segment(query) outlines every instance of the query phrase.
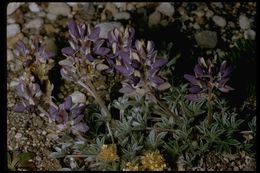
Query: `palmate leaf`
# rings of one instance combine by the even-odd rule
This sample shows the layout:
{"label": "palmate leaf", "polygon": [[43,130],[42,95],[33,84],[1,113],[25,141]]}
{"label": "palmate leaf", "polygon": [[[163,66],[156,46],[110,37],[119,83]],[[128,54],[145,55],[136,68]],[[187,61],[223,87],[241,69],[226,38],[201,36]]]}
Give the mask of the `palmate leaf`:
{"label": "palmate leaf", "polygon": [[148,136],[147,140],[147,144],[153,148],[154,149],[155,149],[160,146],[163,142],[163,139],[167,133],[168,132],[160,132],[157,136],[155,130],[151,130]]}

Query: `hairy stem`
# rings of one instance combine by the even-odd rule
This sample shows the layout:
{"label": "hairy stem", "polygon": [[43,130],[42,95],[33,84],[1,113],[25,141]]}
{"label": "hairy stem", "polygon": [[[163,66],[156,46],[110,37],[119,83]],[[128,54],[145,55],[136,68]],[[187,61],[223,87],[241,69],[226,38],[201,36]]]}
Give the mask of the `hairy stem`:
{"label": "hairy stem", "polygon": [[96,102],[97,102],[101,109],[101,113],[107,117],[108,118],[108,122],[106,124],[107,127],[109,132],[110,138],[111,136],[112,143],[114,143],[114,139],[112,133],[109,123],[109,122],[111,119],[111,115],[104,102],[98,95],[94,88],[93,84],[89,81],[87,81],[87,85],[81,81],[78,81],[77,84],[78,84],[87,90],[94,98]]}

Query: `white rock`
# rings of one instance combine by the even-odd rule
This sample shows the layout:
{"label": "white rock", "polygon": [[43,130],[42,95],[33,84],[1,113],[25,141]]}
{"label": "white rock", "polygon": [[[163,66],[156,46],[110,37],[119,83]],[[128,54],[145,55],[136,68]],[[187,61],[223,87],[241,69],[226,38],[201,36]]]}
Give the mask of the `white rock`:
{"label": "white rock", "polygon": [[214,21],[216,25],[221,27],[225,27],[227,23],[226,22],[226,21],[223,17],[215,15],[216,16],[213,16],[212,20]]}
{"label": "white rock", "polygon": [[114,3],[106,3],[106,5],[105,9],[109,11],[114,15],[114,14],[118,13],[118,10]]}
{"label": "white rock", "polygon": [[114,14],[114,19],[117,20],[122,20],[122,19],[126,20],[130,19],[130,14],[127,12],[121,12]]}
{"label": "white rock", "polygon": [[15,137],[16,139],[20,139],[22,136],[22,134],[18,132],[19,133],[16,133]]}
{"label": "white rock", "polygon": [[33,28],[38,29],[42,26],[44,22],[43,19],[39,18],[35,18],[37,19],[34,19],[25,24],[25,27],[28,28]]}
{"label": "white rock", "polygon": [[82,93],[78,91],[75,91],[75,92],[71,94],[72,100],[72,102],[76,104],[79,103],[85,103],[86,101],[86,96]]}
{"label": "white rock", "polygon": [[20,32],[20,26],[17,24],[9,24],[11,25],[7,25],[7,38],[13,37],[14,36]]}
{"label": "white rock", "polygon": [[115,5],[115,6],[120,9],[124,9],[122,10],[126,9],[126,4],[128,3],[124,2],[118,2],[113,4]]}
{"label": "white rock", "polygon": [[24,3],[12,2],[14,3],[9,3],[7,6],[7,15],[10,15],[17,10],[20,6],[21,5]]}
{"label": "white rock", "polygon": [[13,60],[14,59],[14,55],[12,51],[9,49],[7,49],[7,62]]}
{"label": "white rock", "polygon": [[246,30],[244,33],[244,38],[246,39],[255,40],[256,34],[256,32],[255,31],[250,29],[251,30]]}
{"label": "white rock", "polygon": [[239,25],[241,29],[249,29],[250,27],[250,22],[248,18],[244,15],[240,15],[239,20]]}
{"label": "white rock", "polygon": [[49,13],[45,16],[50,20],[52,21],[56,20],[57,16],[56,14]]}
{"label": "white rock", "polygon": [[175,10],[173,6],[169,3],[167,2],[162,2],[164,3],[160,3],[160,5],[155,9],[158,11],[167,16],[172,17],[173,14]]}
{"label": "white rock", "polygon": [[100,29],[100,37],[103,38],[107,38],[108,32],[115,28],[115,27],[119,27],[118,28],[122,26],[123,25],[119,22],[102,22],[104,23],[100,23],[96,25],[96,27],[100,27],[101,31]]}
{"label": "white rock", "polygon": [[40,11],[40,9],[38,5],[34,2],[33,3],[29,3],[29,7],[30,11],[36,13]]}
{"label": "white rock", "polygon": [[14,24],[15,23],[15,19],[14,19],[10,17],[7,18],[7,23],[10,24]]}
{"label": "white rock", "polygon": [[49,3],[48,9],[47,9],[49,13],[56,14],[56,15],[69,16],[71,12],[71,8],[65,3]]}
{"label": "white rock", "polygon": [[149,28],[150,27],[156,25],[158,25],[159,24],[161,19],[161,14],[157,11],[155,11],[151,14],[150,15],[148,21]]}
{"label": "white rock", "polygon": [[80,3],[76,2],[68,2],[67,4],[72,7],[76,6]]}

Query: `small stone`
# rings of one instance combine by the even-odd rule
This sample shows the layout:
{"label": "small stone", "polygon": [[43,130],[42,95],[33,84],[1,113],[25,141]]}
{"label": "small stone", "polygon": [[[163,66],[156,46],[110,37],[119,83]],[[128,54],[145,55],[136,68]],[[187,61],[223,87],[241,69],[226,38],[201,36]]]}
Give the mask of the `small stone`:
{"label": "small stone", "polygon": [[248,18],[244,15],[240,15],[239,20],[239,24],[240,28],[246,30],[244,29],[249,29],[250,27],[250,22]]}
{"label": "small stone", "polygon": [[150,27],[156,25],[158,25],[159,24],[161,19],[161,14],[157,11],[155,11],[151,14],[150,15],[148,21],[148,26]]}
{"label": "small stone", "polygon": [[156,9],[156,10],[169,17],[173,17],[172,16],[175,10],[173,6],[168,2],[162,2],[164,3],[160,3],[160,4]]}
{"label": "small stone", "polygon": [[76,91],[71,94],[72,100],[72,101],[74,104],[81,103],[85,103],[86,101],[86,96],[82,93],[78,91]]}
{"label": "small stone", "polygon": [[205,48],[214,48],[217,44],[217,33],[213,31],[203,31],[196,33],[195,36],[196,41],[199,46]]}
{"label": "small stone", "polygon": [[14,59],[14,55],[12,51],[9,49],[7,49],[7,62],[8,62]]}
{"label": "small stone", "polygon": [[37,18],[35,19],[34,19],[25,24],[25,28],[27,28],[32,29],[33,28],[38,30],[43,24],[44,22],[42,18]]}
{"label": "small stone", "polygon": [[19,140],[22,136],[22,134],[18,132],[17,134],[16,132],[15,138]]}
{"label": "small stone", "polygon": [[[40,156],[36,156],[35,158],[37,161],[41,161],[42,160]],[[33,145],[34,145],[34,144],[33,143]]]}
{"label": "small stone", "polygon": [[256,34],[256,32],[255,31],[250,29],[251,30],[246,30],[244,33],[244,38],[247,39],[251,40],[255,40]]}
{"label": "small stone", "polygon": [[214,21],[217,26],[224,27],[226,26],[226,21],[223,17],[215,15],[216,16],[213,16],[212,20]]}
{"label": "small stone", "polygon": [[14,3],[9,3],[7,6],[7,15],[10,15],[17,10],[20,6],[21,5],[24,3],[12,2]]}
{"label": "small stone", "polygon": [[114,3],[114,4],[118,9],[125,10],[126,8],[126,4],[128,3],[124,2],[116,2],[118,3]]}
{"label": "small stone", "polygon": [[200,29],[200,25],[197,23],[196,22],[193,26],[193,28],[197,30]]}
{"label": "small stone", "polygon": [[127,12],[120,12],[115,14],[114,15],[114,19],[117,20],[123,20],[121,19],[126,20],[130,19],[130,14]]}
{"label": "small stone", "polygon": [[128,11],[132,11],[136,9],[135,8],[134,4],[130,3],[127,4],[127,9]]}
{"label": "small stone", "polygon": [[13,36],[17,35],[20,31],[20,26],[17,24],[9,24],[11,25],[7,25],[7,38],[13,37]]}
{"label": "small stone", "polygon": [[36,13],[40,11],[40,9],[38,5],[34,2],[33,3],[29,3],[29,7],[30,11]]}
{"label": "small stone", "polygon": [[56,14],[49,13],[48,12],[46,16],[49,20],[53,21],[56,20],[57,16]]}
{"label": "small stone", "polygon": [[207,18],[209,18],[213,16],[214,14],[214,12],[210,10],[207,10],[206,15]]}
{"label": "small stone", "polygon": [[212,2],[210,5],[213,7],[220,8],[220,9],[223,8],[223,4],[220,2]]}
{"label": "small stone", "polygon": [[107,38],[108,32],[115,28],[115,27],[119,27],[118,28],[122,26],[123,25],[119,22],[104,22],[97,24],[96,27],[100,27],[100,38]]}
{"label": "small stone", "polygon": [[65,16],[69,16],[71,14],[71,10],[69,6],[65,3],[49,3],[48,9],[47,10],[48,12],[53,14]]}
{"label": "small stone", "polygon": [[114,15],[114,14],[118,13],[118,9],[116,8],[115,4],[111,3],[106,3],[106,5],[105,9],[109,11]]}
{"label": "small stone", "polygon": [[14,24],[15,23],[15,19],[14,19],[10,17],[7,18],[7,23],[10,24]]}
{"label": "small stone", "polygon": [[46,131],[42,131],[42,134],[45,135],[48,133]]}

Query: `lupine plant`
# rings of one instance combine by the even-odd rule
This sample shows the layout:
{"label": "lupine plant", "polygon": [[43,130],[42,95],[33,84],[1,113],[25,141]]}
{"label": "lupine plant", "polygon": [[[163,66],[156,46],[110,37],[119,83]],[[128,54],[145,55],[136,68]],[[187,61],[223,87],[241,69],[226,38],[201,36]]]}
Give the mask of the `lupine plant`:
{"label": "lupine plant", "polygon": [[[149,40],[135,40],[135,30],[130,26],[115,28],[110,31],[107,39],[100,38],[100,28],[87,24],[70,21],[68,25],[69,39],[66,47],[60,51],[65,58],[57,62],[53,58],[55,54],[46,50],[44,45],[39,45],[36,39],[29,49],[21,40],[13,47],[17,52],[17,58],[24,63],[24,72],[14,84],[16,92],[22,102],[15,106],[15,112],[44,112],[50,121],[56,124],[56,132],[60,137],[51,156],[60,159],[67,166],[60,170],[109,170],[140,171],[189,170],[191,165],[196,163],[196,159],[205,157],[210,150],[230,152],[245,150],[242,146],[240,141],[233,139],[243,121],[237,118],[235,113],[230,112],[216,91],[227,92],[234,90],[227,83],[233,68],[224,61],[218,66],[217,58],[205,60],[204,58],[199,58],[198,63],[194,68],[195,77],[187,74],[183,77],[190,82],[190,86],[187,90],[187,84],[181,84],[173,87],[161,71],[166,70],[169,57],[159,56],[154,42]],[[86,100],[76,101],[74,95],[70,94],[60,103],[52,94],[53,85],[48,77],[50,70],[55,64],[59,64],[61,77],[65,80],[82,87],[85,91],[82,95],[92,97],[93,103],[86,102]],[[113,79],[117,82],[106,82],[107,94],[111,94],[111,85],[115,83],[121,84],[117,99],[112,100],[99,94],[95,81],[103,76],[106,79]],[[201,119],[206,111],[208,115],[208,121]],[[250,124],[251,130],[254,126],[253,122]],[[247,146],[247,151],[251,146]]]}

